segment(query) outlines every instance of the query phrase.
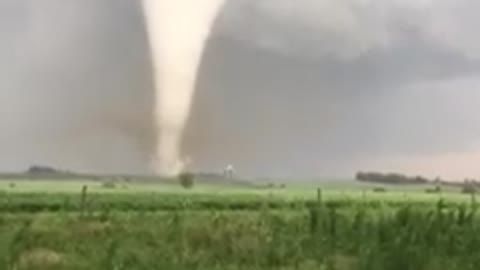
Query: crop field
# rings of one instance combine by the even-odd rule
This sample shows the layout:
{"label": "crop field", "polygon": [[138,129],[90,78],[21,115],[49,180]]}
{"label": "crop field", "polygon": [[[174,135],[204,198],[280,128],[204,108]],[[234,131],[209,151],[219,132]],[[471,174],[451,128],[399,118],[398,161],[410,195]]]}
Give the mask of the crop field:
{"label": "crop field", "polygon": [[279,185],[265,184],[252,186],[200,183],[188,190],[174,181],[157,182],[72,180],[15,180],[0,181],[0,269],[17,270],[67,269],[104,270],[175,269],[271,269],[404,270],[480,269],[480,219],[474,194],[462,194],[459,189],[445,187],[438,193],[425,192],[429,186],[385,186],[344,181],[320,181],[316,183]]}

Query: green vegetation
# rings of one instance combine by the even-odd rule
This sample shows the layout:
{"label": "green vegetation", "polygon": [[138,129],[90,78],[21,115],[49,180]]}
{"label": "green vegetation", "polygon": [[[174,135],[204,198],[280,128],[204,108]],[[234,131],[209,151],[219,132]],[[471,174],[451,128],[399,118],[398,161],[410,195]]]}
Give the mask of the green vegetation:
{"label": "green vegetation", "polygon": [[321,191],[308,184],[278,188],[269,184],[256,187],[203,184],[198,182],[189,190],[176,181],[159,184],[118,181],[111,187],[102,182],[86,181],[67,182],[47,181],[8,181],[0,185],[0,269],[17,270],[30,269],[87,270],[188,269],[270,269],[405,270],[476,270],[480,264],[480,219],[474,193],[463,194],[461,188],[429,186],[404,187],[359,184],[354,182],[323,182]]}
{"label": "green vegetation", "polygon": [[188,172],[184,172],[180,174],[178,178],[181,186],[187,189],[193,188],[194,184],[194,178],[195,178],[194,174]]}
{"label": "green vegetation", "polygon": [[[384,174],[376,172],[359,172],[356,174],[356,178],[358,181],[378,183],[395,184],[426,184],[433,181],[420,176],[411,177],[401,174],[395,173]],[[442,181],[439,178],[438,181]]]}

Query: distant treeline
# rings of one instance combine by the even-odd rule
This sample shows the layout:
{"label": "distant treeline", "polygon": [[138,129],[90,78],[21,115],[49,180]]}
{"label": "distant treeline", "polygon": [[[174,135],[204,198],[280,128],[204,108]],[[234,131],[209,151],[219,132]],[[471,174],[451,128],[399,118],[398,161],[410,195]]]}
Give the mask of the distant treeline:
{"label": "distant treeline", "polygon": [[409,185],[433,184],[437,186],[448,186],[462,188],[464,192],[469,193],[474,190],[480,189],[480,182],[474,179],[466,179],[462,182],[463,181],[452,181],[440,179],[441,178],[430,179],[420,176],[412,177],[397,173],[390,173],[368,172],[358,172],[356,175],[356,180],[361,182],[365,182],[381,184]]}
{"label": "distant treeline", "polygon": [[54,175],[58,174],[65,175],[74,175],[77,174],[69,171],[67,171],[59,170],[52,167],[47,166],[33,165],[26,171],[26,174],[33,175]]}
{"label": "distant treeline", "polygon": [[[82,173],[74,172],[75,171],[64,170],[48,166],[38,165],[32,165],[27,169],[23,171],[19,172],[14,172],[8,173],[0,172],[0,180],[59,180],[63,181],[74,180],[84,180],[103,181],[120,180],[125,181],[129,180],[135,176],[121,175],[98,175]],[[141,177],[137,177],[142,179],[147,177]]]}
{"label": "distant treeline", "polygon": [[387,173],[387,174],[375,172],[358,172],[356,175],[356,180],[363,182],[369,182],[385,184],[427,184],[432,182],[439,181],[438,179],[432,180],[426,178],[421,176],[410,177],[402,174],[394,173]]}

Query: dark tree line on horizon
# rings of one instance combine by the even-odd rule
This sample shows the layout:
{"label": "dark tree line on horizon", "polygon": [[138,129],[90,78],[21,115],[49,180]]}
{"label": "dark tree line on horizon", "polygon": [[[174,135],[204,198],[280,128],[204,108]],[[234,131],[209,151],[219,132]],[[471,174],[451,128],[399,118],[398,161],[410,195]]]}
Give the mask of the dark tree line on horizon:
{"label": "dark tree line on horizon", "polygon": [[390,173],[368,172],[358,172],[355,178],[357,181],[364,182],[368,182],[384,184],[426,184],[436,182],[441,182],[440,179],[431,180],[421,176],[415,176],[413,177],[397,173]]}
{"label": "dark tree line on horizon", "polygon": [[356,181],[364,182],[382,184],[407,185],[413,185],[432,184],[438,186],[436,187],[443,186],[461,187],[466,193],[470,193],[474,190],[480,188],[480,182],[474,179],[466,179],[463,181],[455,181],[445,180],[438,177],[434,179],[429,179],[425,177],[421,176],[408,176],[403,174],[397,173],[364,172],[358,172],[355,177]]}

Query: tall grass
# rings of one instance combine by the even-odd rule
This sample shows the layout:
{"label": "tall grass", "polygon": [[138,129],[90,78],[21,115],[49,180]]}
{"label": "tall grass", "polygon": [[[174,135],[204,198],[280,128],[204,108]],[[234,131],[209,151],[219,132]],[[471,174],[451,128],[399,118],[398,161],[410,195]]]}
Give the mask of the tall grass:
{"label": "tall grass", "polygon": [[97,270],[114,269],[118,270],[157,269],[271,269],[404,270],[462,270],[477,269],[480,264],[480,221],[473,206],[464,204],[450,205],[442,201],[429,205],[412,203],[399,205],[373,204],[364,201],[334,202],[321,203],[317,201],[277,208],[266,203],[253,209],[229,209],[203,206],[202,210],[186,203],[183,208],[157,212],[139,210],[129,211],[116,207],[98,208],[87,215],[74,212],[66,213],[4,213],[0,220],[0,232],[13,231],[13,237],[1,242],[1,255],[8,263],[10,269],[22,270],[32,266],[32,262],[38,264],[35,269],[82,269]]}
{"label": "tall grass", "polygon": [[[131,193],[127,194],[117,193],[99,193],[89,192],[85,189],[80,194],[66,193],[51,194],[39,193],[0,193],[0,213],[30,213],[55,212],[77,212],[100,211],[105,208],[120,211],[144,211],[148,212],[190,210],[201,211],[205,210],[232,211],[239,211],[243,210],[258,211],[265,207],[274,210],[289,210],[306,209],[317,204],[318,199],[292,199],[279,196],[238,195],[225,195],[217,194],[213,195],[190,193],[183,194],[153,193]],[[389,200],[379,199],[374,197],[370,198],[366,195],[357,198],[341,197],[326,198],[320,190],[317,197],[324,200],[325,205],[332,205],[338,208],[351,208],[361,204],[368,208],[380,208],[384,207],[397,208],[414,203],[416,208],[430,208],[435,205],[435,200],[414,200],[410,201],[402,198],[394,197]],[[464,200],[450,200],[445,202],[446,207],[456,207],[468,201],[476,205],[474,197],[470,199],[469,195],[464,195]]]}

